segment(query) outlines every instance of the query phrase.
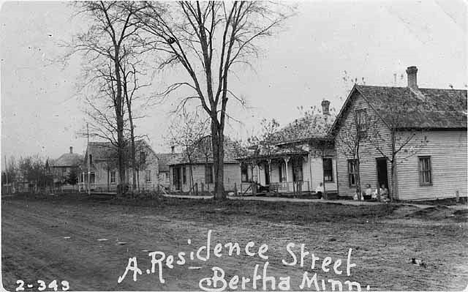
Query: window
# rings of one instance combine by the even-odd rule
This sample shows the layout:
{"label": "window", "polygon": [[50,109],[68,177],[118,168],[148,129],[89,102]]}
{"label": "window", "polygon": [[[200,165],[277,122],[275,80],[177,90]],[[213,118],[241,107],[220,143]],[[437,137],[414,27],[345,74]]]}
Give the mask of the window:
{"label": "window", "polygon": [[186,167],[183,167],[182,170],[182,174],[183,172],[182,176],[183,180],[183,184],[186,184],[187,182]]}
{"label": "window", "polygon": [[92,156],[93,155],[89,154],[89,163],[92,164],[93,164]]}
{"label": "window", "polygon": [[246,164],[241,164],[241,181],[244,182],[249,182],[249,180],[248,165]]}
{"label": "window", "polygon": [[91,173],[90,174],[90,183],[94,184],[95,182],[95,173],[93,172]]}
{"label": "window", "polygon": [[330,158],[324,158],[323,161],[323,165],[324,181],[327,182],[333,182],[333,166],[332,159]]}
{"label": "window", "polygon": [[366,109],[359,109],[355,111],[356,118],[356,122],[357,130],[360,136],[362,137],[366,137],[367,135],[368,121],[367,117],[367,113]]}
{"label": "window", "polygon": [[142,165],[146,163],[146,153],[144,152],[140,152],[140,165]]}
{"label": "window", "polygon": [[357,169],[357,160],[355,159],[349,159],[348,162],[348,172],[349,186],[351,187],[355,187],[357,182],[356,183]]}
{"label": "window", "polygon": [[212,183],[213,183],[213,166],[211,165],[205,165],[205,183],[209,184]]}
{"label": "window", "polygon": [[429,156],[420,156],[419,159],[419,176],[420,184],[421,186],[428,185],[432,185],[432,180],[431,161],[431,157]]}
{"label": "window", "polygon": [[110,182],[112,183],[116,183],[116,173],[115,171],[111,171],[110,174]]}
{"label": "window", "polygon": [[145,173],[145,181],[147,182],[151,182],[151,170],[146,170]]}

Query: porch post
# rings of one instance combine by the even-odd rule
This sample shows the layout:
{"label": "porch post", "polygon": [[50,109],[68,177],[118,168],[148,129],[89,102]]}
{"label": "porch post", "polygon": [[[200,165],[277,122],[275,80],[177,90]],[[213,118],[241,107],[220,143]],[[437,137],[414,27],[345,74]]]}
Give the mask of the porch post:
{"label": "porch post", "polygon": [[268,168],[268,172],[269,184],[267,185],[271,185],[271,159],[267,159]]}
{"label": "porch post", "polygon": [[288,163],[290,159],[290,157],[285,157],[283,158],[285,162],[286,180],[286,182],[289,182],[288,166]]}
{"label": "porch post", "polygon": [[286,179],[286,190],[288,191],[290,190],[289,185],[289,174],[288,163],[290,159],[290,157],[288,156],[283,158],[285,163]]}

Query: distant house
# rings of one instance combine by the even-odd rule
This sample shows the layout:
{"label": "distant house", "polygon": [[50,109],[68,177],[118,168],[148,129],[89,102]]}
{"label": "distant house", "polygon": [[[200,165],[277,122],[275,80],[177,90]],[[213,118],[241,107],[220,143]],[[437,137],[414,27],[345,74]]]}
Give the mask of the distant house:
{"label": "distant house", "polygon": [[322,104],[322,113],[308,114],[304,117],[296,120],[275,133],[271,145],[261,145],[252,153],[238,159],[242,164],[242,187],[241,192],[251,192],[249,185],[254,182],[267,190],[282,193],[312,193],[320,183],[324,183],[326,192],[336,193],[337,189],[336,176],[336,155],[334,149],[334,140],[327,135],[335,117],[329,112],[330,101],[324,100]]}
{"label": "distant house", "polygon": [[[109,191],[113,192],[117,190],[117,186],[121,183],[119,179],[117,148],[109,142],[90,142],[87,147],[84,161],[81,166],[80,185],[80,189],[85,190],[89,189],[99,191]],[[136,177],[136,187],[140,190],[157,190],[159,183],[159,173],[158,158],[150,146],[143,140],[138,140],[136,143],[136,162],[137,166]],[[122,183],[132,185],[133,181],[133,172],[130,158],[131,154],[128,148],[125,153],[126,158],[126,181]],[[88,182],[88,164],[89,166],[89,185]]]}
{"label": "distant house", "polygon": [[[417,84],[417,67],[408,67],[408,87],[391,87],[354,85],[333,126],[332,131],[336,138],[336,144],[338,167],[338,190],[340,196],[351,196],[355,193],[357,185],[356,175],[358,159],[346,152],[346,142],[343,138],[351,132],[350,125],[358,125],[357,130],[362,137],[359,149],[360,156],[359,167],[361,187],[369,183],[375,190],[378,185],[388,187],[396,199],[407,200],[429,199],[453,197],[457,194],[465,197],[467,193],[467,90],[419,88]],[[392,179],[392,161],[394,166]],[[397,154],[392,159],[392,152]]]}
{"label": "distant house", "polygon": [[156,156],[158,157],[159,177],[159,182],[160,186],[166,190],[170,189],[171,182],[170,175],[170,169],[169,165],[170,161],[178,157],[179,157],[180,153],[176,153],[174,152],[174,148],[173,146],[173,151],[170,153],[157,153]]}
{"label": "distant house", "polygon": [[[174,192],[183,192],[200,193],[212,192],[214,189],[214,184],[215,180],[214,176],[213,157],[211,143],[211,137],[208,136],[201,139],[194,147],[194,151],[190,155],[184,152],[175,156],[169,161],[170,175],[170,190]],[[240,164],[236,159],[237,155],[235,142],[226,137],[224,147],[224,186],[226,191],[230,192],[234,191],[239,187],[241,180],[241,175]],[[192,175],[193,173],[193,183],[192,180]]]}
{"label": "distant house", "polygon": [[62,154],[58,159],[47,161],[47,167],[51,170],[53,177],[55,185],[59,185],[64,189],[73,187],[66,182],[69,177],[71,172],[74,172],[78,179],[79,168],[83,160],[83,156],[79,154],[73,153],[73,147],[70,147],[69,153]]}

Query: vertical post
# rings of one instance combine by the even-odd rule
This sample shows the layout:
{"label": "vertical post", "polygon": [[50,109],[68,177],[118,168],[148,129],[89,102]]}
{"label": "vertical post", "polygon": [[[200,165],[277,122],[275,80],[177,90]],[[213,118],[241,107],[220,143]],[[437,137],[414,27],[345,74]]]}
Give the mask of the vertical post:
{"label": "vertical post", "polygon": [[5,183],[7,191],[8,196],[10,194],[8,184],[8,172],[7,159],[5,154],[4,158],[5,164]]}
{"label": "vertical post", "polygon": [[87,161],[87,187],[88,195],[90,195],[90,158],[89,160],[90,156],[89,149],[90,151],[89,144],[89,126],[87,123],[87,153],[88,157],[86,157]]}

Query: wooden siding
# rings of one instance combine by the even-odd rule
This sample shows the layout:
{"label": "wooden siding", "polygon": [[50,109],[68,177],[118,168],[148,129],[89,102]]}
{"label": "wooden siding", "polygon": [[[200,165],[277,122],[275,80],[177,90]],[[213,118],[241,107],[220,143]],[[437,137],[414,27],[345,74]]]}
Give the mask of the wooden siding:
{"label": "wooden siding", "polygon": [[[403,200],[429,199],[454,197],[457,190],[460,196],[467,196],[467,136],[466,131],[426,131],[417,133],[418,137],[413,139],[413,145],[407,145],[397,157],[396,176],[396,187],[398,191],[398,199]],[[365,140],[360,147],[360,165],[361,187],[370,184],[375,189],[378,184],[376,159],[384,156],[376,149],[375,144]],[[358,109],[367,108],[367,113],[370,118],[377,121],[372,126],[377,128],[384,139],[389,143],[379,145],[387,155],[391,157],[391,136],[390,131],[386,126],[375,114],[367,103],[359,94],[355,93],[354,99],[343,117],[342,125],[354,126],[354,111]],[[348,160],[353,158],[346,154],[339,138],[345,128],[341,126],[337,132],[336,146],[337,154],[338,190],[340,196],[353,196],[356,188],[349,186],[348,171]],[[433,182],[431,186],[420,186],[419,179],[419,161],[418,156],[431,156]],[[428,143],[422,148],[418,150],[414,146],[421,141],[422,136],[427,136]],[[391,189],[391,163],[387,160],[388,188]],[[415,154],[402,162],[402,158],[408,156],[408,152]],[[396,133],[402,136],[411,134],[408,132]]]}
{"label": "wooden siding", "polygon": [[[138,172],[137,179],[137,184],[139,183],[140,190],[155,190],[158,188],[159,180],[158,174],[159,168],[158,159],[150,148],[146,148],[144,151],[146,154],[146,167]],[[108,170],[108,162],[94,162],[91,168],[91,172],[95,174],[95,183],[92,185],[98,190],[107,191],[105,190],[115,191],[119,182],[120,177],[118,169],[114,168]],[[133,175],[132,168],[128,167],[126,170],[126,183],[133,184]],[[151,170],[151,182],[146,182],[145,170]],[[85,177],[86,182],[87,178],[86,159],[85,161],[84,166],[81,170]],[[111,172],[115,170],[115,183],[110,183]]]}
{"label": "wooden siding", "polygon": [[[427,136],[428,143],[414,155],[397,165],[399,198],[403,200],[408,200],[429,199],[455,197],[456,191],[458,191],[460,196],[467,196],[467,131],[431,131],[421,133]],[[419,180],[419,160],[418,156],[428,156],[431,158],[432,178],[432,185],[428,186],[421,186]],[[403,152],[398,157],[403,157],[408,153]]]}
{"label": "wooden siding", "polygon": [[[226,191],[233,191],[236,187],[238,188],[241,182],[241,173],[240,164],[233,164],[224,164],[224,186]],[[203,191],[214,191],[214,183],[207,184],[205,178],[205,164],[198,164],[192,166],[194,184],[198,184],[198,191],[201,192],[203,187]],[[190,165],[179,166],[186,169],[186,183],[183,183],[181,175],[181,180],[182,192],[188,192],[191,187]],[[171,190],[174,190],[173,179],[173,172],[174,166],[170,166],[170,170]],[[215,179],[214,176],[214,171],[213,174],[213,179]]]}
{"label": "wooden siding", "polygon": [[[353,129],[355,124],[355,118],[354,114],[356,109],[367,109],[367,114],[368,118],[376,122],[372,124],[372,127],[376,127],[384,139],[390,142],[390,132],[386,125],[381,121],[366,101],[356,92],[353,101],[343,118],[341,125],[346,125],[345,127],[341,126],[338,131],[335,145],[337,153],[337,170],[338,190],[339,196],[353,196],[356,191],[356,187],[349,187],[348,168],[348,160],[353,158],[346,150],[339,137],[348,128]],[[364,188],[365,184],[369,184],[374,188],[378,186],[377,174],[377,169],[376,158],[381,158],[382,154],[376,150],[376,146],[368,141],[362,141],[360,145],[360,166],[361,188]],[[391,152],[391,147],[389,143],[388,145],[379,145],[388,156]],[[390,185],[391,168],[391,164],[387,163],[388,181]]]}

